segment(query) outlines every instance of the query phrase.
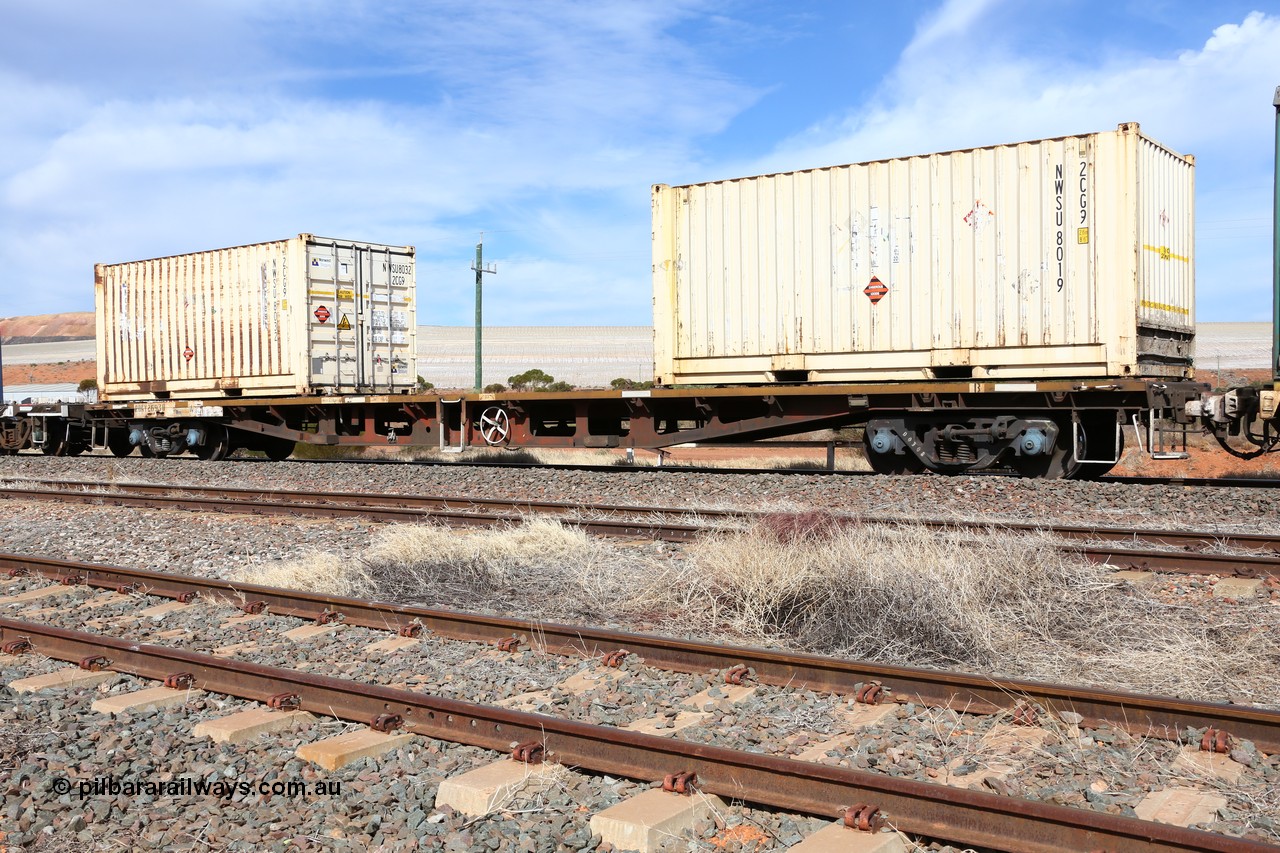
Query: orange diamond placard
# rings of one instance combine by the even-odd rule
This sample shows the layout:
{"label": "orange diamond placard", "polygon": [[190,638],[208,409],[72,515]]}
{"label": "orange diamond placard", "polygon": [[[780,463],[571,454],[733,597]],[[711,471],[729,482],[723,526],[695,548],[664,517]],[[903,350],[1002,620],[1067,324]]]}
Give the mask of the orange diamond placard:
{"label": "orange diamond placard", "polygon": [[878,303],[888,292],[889,288],[877,277],[873,276],[863,292],[867,295],[873,305]]}

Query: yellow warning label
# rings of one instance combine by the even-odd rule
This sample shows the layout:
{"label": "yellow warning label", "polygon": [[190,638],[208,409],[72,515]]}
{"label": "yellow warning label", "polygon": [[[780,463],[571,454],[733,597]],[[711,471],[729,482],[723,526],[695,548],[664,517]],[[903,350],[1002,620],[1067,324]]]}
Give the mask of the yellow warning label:
{"label": "yellow warning label", "polygon": [[350,299],[354,298],[354,293],[352,289],[341,288],[337,290],[337,298],[342,299]]}
{"label": "yellow warning label", "polygon": [[1081,245],[1089,243],[1089,227],[1081,227],[1077,229],[1077,242]]}
{"label": "yellow warning label", "polygon": [[1154,246],[1144,243],[1143,247],[1145,250],[1157,253],[1162,260],[1177,260],[1185,263],[1189,263],[1190,259],[1187,257],[1173,253],[1169,247],[1165,246]]}
{"label": "yellow warning label", "polygon": [[1172,312],[1184,315],[1189,315],[1189,309],[1164,303],[1145,300],[1140,301],[1142,307]]}
{"label": "yellow warning label", "polygon": [[347,314],[343,314],[337,326],[337,330],[347,331],[351,330],[351,323]]}

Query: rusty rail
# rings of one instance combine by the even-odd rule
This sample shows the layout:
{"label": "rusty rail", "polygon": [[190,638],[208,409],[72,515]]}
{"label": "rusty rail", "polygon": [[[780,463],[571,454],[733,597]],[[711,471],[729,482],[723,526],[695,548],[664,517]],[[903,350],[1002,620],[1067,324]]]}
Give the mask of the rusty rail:
{"label": "rusty rail", "polygon": [[[455,526],[487,527],[512,523],[529,514],[571,515],[586,514],[604,517],[564,519],[568,523],[594,534],[632,537],[645,536],[670,541],[686,541],[721,528],[643,520],[644,515],[660,519],[689,516],[728,523],[756,520],[765,513],[749,511],[638,506],[486,498],[208,487],[187,485],[113,484],[89,481],[31,481],[38,489],[0,488],[0,497],[106,503],[131,506],[271,514],[305,514],[323,517],[361,517],[390,522],[412,522],[430,518]],[[1185,549],[1181,551],[1085,546],[1063,546],[1096,562],[1129,569],[1226,576],[1263,577],[1280,574],[1280,535],[1209,531],[1180,531],[1156,529],[882,518],[873,523],[921,526],[933,529],[997,530],[1019,533],[1043,532],[1074,540],[1161,545]],[[1214,544],[1264,552],[1258,555],[1205,554],[1198,550]]]}
{"label": "rusty rail", "polygon": [[[214,497],[190,497],[171,494],[176,492],[198,493],[198,487],[163,487],[169,494],[133,494],[45,489],[0,488],[0,498],[67,501],[87,504],[270,515],[305,515],[315,517],[356,517],[385,522],[412,523],[433,520],[460,527],[491,527],[517,523],[522,520],[520,503],[511,504],[512,513],[502,514],[445,509],[429,509],[389,506],[366,503],[314,503],[315,495],[300,493],[306,502],[282,501],[279,496],[254,499],[233,499]],[[706,526],[668,523],[654,523],[606,518],[592,519],[567,518],[564,523],[595,535],[656,538],[666,541],[688,541],[707,532]]]}
{"label": "rusty rail", "polygon": [[1272,849],[1268,845],[1174,826],[777,757],[744,752],[337,679],[0,618],[0,644],[25,638],[36,652],[68,662],[103,656],[112,670],[161,681],[179,671],[193,675],[191,687],[261,702],[284,691],[298,695],[301,709],[366,724],[387,712],[401,716],[406,732],[505,752],[513,742],[537,741],[560,763],[602,773],[652,781],[674,772],[696,772],[701,790],[765,806],[834,817],[854,802],[872,803],[901,831],[1004,850],[1032,853],[1105,849],[1114,853],[1154,853],[1158,851],[1219,851],[1239,853]]}
{"label": "rusty rail", "polygon": [[356,599],[219,580],[0,553],[0,572],[13,569],[35,573],[60,583],[68,580],[108,590],[135,584],[135,591],[171,598],[193,593],[204,599],[264,603],[265,608],[278,615],[315,620],[337,612],[345,624],[397,632],[414,625],[448,638],[488,643],[511,637],[548,652],[596,658],[624,649],[657,669],[696,673],[746,666],[753,670],[758,681],[780,687],[853,695],[873,681],[900,701],[910,701],[972,713],[1012,711],[1019,703],[1036,702],[1052,713],[1073,712],[1082,716],[1086,726],[1109,724],[1137,735],[1176,739],[1189,728],[1214,728],[1254,742],[1265,753],[1280,753],[1280,712],[1244,706],[1192,701],[1023,680],[990,677],[680,639]]}

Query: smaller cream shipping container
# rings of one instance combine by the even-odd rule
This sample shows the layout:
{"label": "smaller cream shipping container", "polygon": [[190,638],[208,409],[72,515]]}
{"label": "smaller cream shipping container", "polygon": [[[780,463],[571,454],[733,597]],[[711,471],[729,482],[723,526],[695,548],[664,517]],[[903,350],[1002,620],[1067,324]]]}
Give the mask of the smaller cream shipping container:
{"label": "smaller cream shipping container", "polygon": [[347,393],[403,393],[415,386],[415,248],[323,238],[301,233],[297,238],[133,262],[95,266],[99,395],[105,400],[172,398],[205,399]]}
{"label": "smaller cream shipping container", "polygon": [[1193,162],[1141,135],[1137,124],[1123,124],[1117,131],[684,186],[652,188],[655,380],[665,384],[1043,378],[1178,377],[1190,375],[1194,329]]}

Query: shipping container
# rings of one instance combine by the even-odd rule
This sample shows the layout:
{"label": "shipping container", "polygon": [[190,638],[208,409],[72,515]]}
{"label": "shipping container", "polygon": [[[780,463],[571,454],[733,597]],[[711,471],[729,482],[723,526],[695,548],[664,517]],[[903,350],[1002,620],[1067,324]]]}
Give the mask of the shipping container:
{"label": "shipping container", "polygon": [[1106,132],[683,186],[656,185],[652,190],[655,375],[661,385],[946,379],[1031,380],[1043,378],[1190,377],[1194,329],[1193,196],[1194,162],[1141,135],[1137,123]]}
{"label": "shipping container", "polygon": [[194,399],[360,393],[389,394],[408,392],[415,386],[415,248],[300,235],[296,238],[132,262],[95,265],[98,382],[102,400],[149,399]]}

